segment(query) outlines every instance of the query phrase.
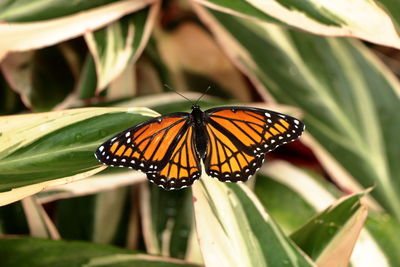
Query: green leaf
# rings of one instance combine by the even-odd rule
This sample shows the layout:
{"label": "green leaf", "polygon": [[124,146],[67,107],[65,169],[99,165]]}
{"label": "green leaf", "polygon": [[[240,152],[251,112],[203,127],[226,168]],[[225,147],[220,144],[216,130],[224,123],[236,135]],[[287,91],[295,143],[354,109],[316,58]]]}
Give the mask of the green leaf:
{"label": "green leaf", "polygon": [[[21,197],[37,192],[53,183],[66,183],[90,175],[104,168],[99,166],[99,162],[94,158],[93,154],[99,144],[113,135],[142,121],[156,115],[156,113],[144,108],[88,108],[54,112],[4,117],[0,118],[0,160],[0,192],[0,199],[2,204],[9,203],[8,197],[12,197],[14,201],[19,199],[15,189],[30,185],[35,185],[34,189],[27,187]],[[13,194],[9,190],[14,189]],[[70,178],[74,175],[78,176]]]}
{"label": "green leaf", "polygon": [[76,90],[80,92],[80,98],[83,99],[89,99],[95,96],[96,89],[97,85],[97,80],[94,60],[92,54],[88,53],[82,67],[78,85],[78,90]]}
{"label": "green leaf", "polygon": [[[380,44],[400,48],[400,42],[398,22],[400,18],[398,5],[392,0],[381,0],[384,10],[373,2],[369,1],[355,1],[349,2],[345,0],[338,0],[333,3],[322,0],[306,0],[302,1],[290,0],[281,0],[277,1],[267,0],[263,1],[251,0],[239,0],[232,2],[224,0],[196,0],[199,2],[213,9],[242,17],[250,18],[268,22],[275,20],[295,28],[322,35],[343,36],[351,36],[363,39]],[[397,22],[395,26],[393,20]]]}
{"label": "green leaf", "polygon": [[2,262],[2,266],[39,266],[43,267],[50,266],[68,267],[93,266],[195,266],[171,259],[163,258],[140,254],[134,251],[110,246],[96,244],[92,243],[78,242],[55,241],[30,238],[8,238],[4,239],[0,239],[0,257]]}
{"label": "green leaf", "polygon": [[216,12],[207,13],[202,14],[216,34],[224,48],[256,84],[266,99],[270,95],[279,102],[300,107],[304,112],[304,122],[309,133],[318,141],[318,145],[305,137],[301,140],[308,141],[323,164],[339,184],[348,176],[365,187],[377,185],[372,194],[384,208],[400,220],[400,184],[399,180],[400,168],[398,161],[400,153],[400,146],[396,146],[400,129],[400,116],[392,116],[400,112],[399,84],[388,70],[359,42],[335,38],[317,37],[297,31],[288,31],[276,26],[255,23]]}
{"label": "green leaf", "polygon": [[102,29],[92,32],[85,33],[85,38],[89,48],[93,56],[96,68],[97,76],[97,89],[103,89],[115,78],[123,71],[130,62],[135,62],[143,50],[147,42],[159,8],[158,4],[126,16]]}
{"label": "green leaf", "polygon": [[323,212],[319,214],[306,224],[291,235],[292,240],[298,244],[307,254],[319,264],[325,266],[334,263],[340,266],[344,266],[348,264],[352,252],[356,241],[367,217],[367,207],[360,200],[366,193],[359,193],[339,200]]}
{"label": "green leaf", "polygon": [[240,185],[223,183],[209,177],[203,176],[201,181],[193,185],[194,205],[196,224],[200,245],[206,265],[218,262],[219,266],[281,266],[285,265],[294,266],[314,266],[298,247],[293,244],[282,232],[265,211],[257,199],[247,187]]}

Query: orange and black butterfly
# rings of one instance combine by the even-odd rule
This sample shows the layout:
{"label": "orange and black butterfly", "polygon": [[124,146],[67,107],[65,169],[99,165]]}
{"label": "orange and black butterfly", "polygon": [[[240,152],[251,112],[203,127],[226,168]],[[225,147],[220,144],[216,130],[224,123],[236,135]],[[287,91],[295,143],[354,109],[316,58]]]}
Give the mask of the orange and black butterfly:
{"label": "orange and black butterfly", "polygon": [[113,166],[126,167],[144,172],[150,181],[167,190],[180,189],[192,185],[194,181],[200,178],[202,172],[200,161],[204,163],[205,171],[208,175],[225,182],[247,181],[263,164],[265,153],[269,152],[281,145],[294,141],[304,132],[304,124],[296,118],[268,110],[250,107],[221,107],[209,109],[203,112],[198,105],[194,104],[191,113],[173,113],[146,121],[122,132],[113,137],[101,145],[95,153],[96,158],[105,165]]}

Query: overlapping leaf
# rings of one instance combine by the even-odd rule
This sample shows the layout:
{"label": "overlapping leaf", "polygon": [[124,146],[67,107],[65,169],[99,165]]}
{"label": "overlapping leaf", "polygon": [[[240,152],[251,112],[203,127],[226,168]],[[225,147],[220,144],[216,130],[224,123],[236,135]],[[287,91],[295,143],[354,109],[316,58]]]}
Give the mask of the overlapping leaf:
{"label": "overlapping leaf", "polygon": [[[141,9],[156,1],[154,0],[102,1],[101,0],[88,3],[80,1],[73,6],[70,1],[35,1],[35,4],[26,4],[26,1],[9,1],[3,2],[4,6],[0,7],[0,20],[7,22],[0,24],[0,60],[9,52],[23,51],[40,48],[82,35],[89,30],[99,29],[109,23],[126,15]],[[51,12],[57,9],[57,12]]]}
{"label": "overlapping leaf", "polygon": [[[363,208],[357,200],[356,196],[346,202],[339,203],[338,207],[344,203],[341,209],[336,211],[329,207],[340,197],[341,193],[329,183],[315,173],[301,169],[283,161],[268,162],[261,170],[256,182],[255,191],[261,202],[288,234],[294,232],[303,237],[303,240],[308,247],[301,247],[309,253],[314,254],[317,258],[324,254],[329,255],[339,248],[343,249],[340,255],[335,256],[337,261],[342,260],[352,247],[342,247],[352,243],[351,239],[345,239],[360,231],[356,223],[362,221]],[[378,212],[371,210],[352,253],[351,260],[352,266],[397,266],[400,262],[400,249],[397,243],[400,234],[398,230],[400,226],[394,218],[383,212]],[[336,217],[331,214],[329,220],[324,216],[325,212],[341,214]],[[348,231],[344,235],[340,233],[349,228],[354,230]],[[309,227],[308,235],[303,229]],[[322,242],[316,246],[315,241]],[[370,201],[367,195],[365,200]],[[311,250],[312,243],[315,247]],[[318,232],[318,228],[323,232]],[[352,203],[355,205],[347,205]]]}
{"label": "overlapping leaf", "polygon": [[0,190],[4,192],[0,194],[2,204],[6,203],[7,196],[13,197],[13,201],[18,200],[15,189],[25,187],[22,191],[29,192],[28,195],[39,191],[50,184],[64,183],[91,175],[105,167],[99,167],[97,160],[93,157],[93,153],[98,145],[108,137],[137,123],[157,114],[146,109],[108,108],[89,108],[55,112],[3,117],[0,121],[1,125],[0,148],[1,155],[0,170]]}

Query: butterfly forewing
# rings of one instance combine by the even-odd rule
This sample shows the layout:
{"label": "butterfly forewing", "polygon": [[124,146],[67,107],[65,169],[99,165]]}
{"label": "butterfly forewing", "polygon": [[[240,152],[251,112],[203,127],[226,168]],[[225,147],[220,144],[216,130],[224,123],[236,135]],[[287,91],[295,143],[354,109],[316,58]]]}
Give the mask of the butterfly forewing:
{"label": "butterfly forewing", "polygon": [[189,113],[175,113],[169,115],[158,117],[121,132],[101,145],[97,150],[95,155],[100,162],[111,166],[128,167],[134,169],[140,170],[146,173],[160,171],[169,161],[175,147],[181,136],[186,132],[189,127],[188,119]]}
{"label": "butterfly forewing", "polygon": [[209,142],[205,164],[206,172],[210,175],[217,178],[222,181],[245,181],[260,168],[264,160],[265,153],[269,152],[281,145],[291,142],[297,139],[304,130],[304,125],[298,120],[292,117],[268,110],[254,108],[240,107],[225,107],[206,110],[206,127],[209,138]]}

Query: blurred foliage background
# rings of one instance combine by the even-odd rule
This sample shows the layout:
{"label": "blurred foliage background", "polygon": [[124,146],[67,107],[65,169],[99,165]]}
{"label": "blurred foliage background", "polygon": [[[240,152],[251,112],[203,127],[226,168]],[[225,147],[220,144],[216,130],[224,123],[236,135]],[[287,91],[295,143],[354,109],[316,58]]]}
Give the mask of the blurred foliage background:
{"label": "blurred foliage background", "polygon": [[[400,132],[399,76],[400,72],[400,5],[390,0],[323,1],[189,0],[100,0],[84,1],[46,0],[2,0],[0,7],[0,266],[344,266],[400,266],[400,148],[398,140]],[[144,173],[100,166],[93,154],[98,145],[116,133],[159,114],[190,110],[190,103],[168,88],[172,88],[193,100],[197,99],[209,85],[211,89],[200,103],[203,109],[216,106],[241,104],[275,110],[301,118],[306,125],[306,131],[300,140],[269,153],[263,168],[247,184],[224,184],[205,176],[191,188],[168,192],[148,183]]]}

